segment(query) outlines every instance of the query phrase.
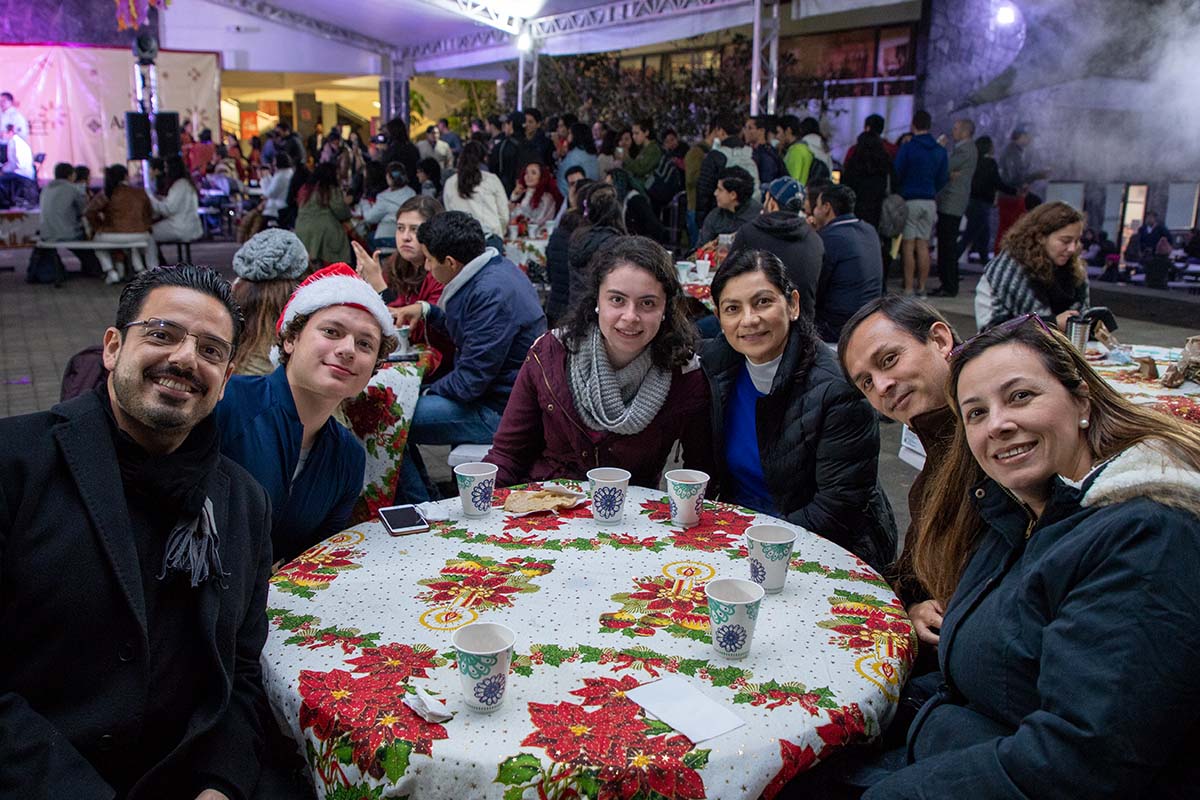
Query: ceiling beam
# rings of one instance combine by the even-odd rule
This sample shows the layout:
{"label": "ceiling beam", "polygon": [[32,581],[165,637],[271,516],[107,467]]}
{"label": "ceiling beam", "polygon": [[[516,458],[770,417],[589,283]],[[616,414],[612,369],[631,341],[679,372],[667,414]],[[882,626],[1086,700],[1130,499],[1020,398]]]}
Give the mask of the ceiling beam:
{"label": "ceiling beam", "polygon": [[545,16],[530,20],[528,29],[535,40],[550,38],[554,36],[581,32],[637,22],[667,19],[673,17],[724,8],[748,5],[749,0],[617,0],[617,1],[554,15]]}
{"label": "ceiling beam", "polygon": [[511,14],[504,13],[491,7],[486,0],[420,0],[425,4],[450,12],[511,35],[518,34],[524,21],[521,17]]}
{"label": "ceiling beam", "polygon": [[394,45],[312,17],[285,9],[263,0],[205,0],[210,3],[238,11],[305,32],[381,55],[393,55],[397,49]]}

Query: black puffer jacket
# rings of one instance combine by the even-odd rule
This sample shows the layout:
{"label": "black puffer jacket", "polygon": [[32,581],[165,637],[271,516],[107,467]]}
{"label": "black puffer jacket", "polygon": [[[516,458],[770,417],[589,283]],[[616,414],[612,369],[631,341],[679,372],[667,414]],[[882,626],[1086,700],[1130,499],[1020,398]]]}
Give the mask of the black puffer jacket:
{"label": "black puffer jacket", "polygon": [[[798,369],[804,344],[802,330],[795,325],[769,395],[758,400],[757,415],[758,446],[764,477],[780,516],[847,549],[881,572],[895,559],[897,533],[891,507],[878,482],[879,432],[875,414],[868,402],[844,378],[832,351],[817,341],[813,363],[805,370]],[[722,336],[702,343],[701,365],[710,383],[714,458],[713,480],[718,498],[728,484],[724,436],[726,407],[745,360]]]}
{"label": "black puffer jacket", "polygon": [[784,211],[777,211],[761,215],[741,227],[737,233],[730,251],[730,255],[740,250],[762,250],[772,253],[782,261],[788,276],[799,292],[802,314],[811,321],[814,317],[816,292],[824,253],[824,246],[820,237],[801,215]]}
{"label": "black puffer jacket", "polygon": [[570,294],[569,240],[579,225],[580,219],[576,212],[566,213],[548,239],[546,249],[546,266],[550,287],[550,292],[546,304],[547,326],[552,329],[566,315]]}
{"label": "black puffer jacket", "polygon": [[568,309],[573,307],[575,300],[584,293],[588,268],[592,258],[601,246],[624,234],[621,230],[606,226],[594,226],[587,228],[581,228],[572,235],[568,245],[569,279]]}

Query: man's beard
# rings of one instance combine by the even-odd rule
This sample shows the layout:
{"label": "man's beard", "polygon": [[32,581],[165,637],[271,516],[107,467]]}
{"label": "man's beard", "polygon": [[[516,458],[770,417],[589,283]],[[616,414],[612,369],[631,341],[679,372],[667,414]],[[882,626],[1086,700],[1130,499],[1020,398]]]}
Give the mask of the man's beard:
{"label": "man's beard", "polygon": [[146,393],[154,390],[148,387],[156,378],[171,378],[197,389],[197,400],[206,395],[208,388],[203,380],[194,374],[168,365],[149,368],[141,372],[122,368],[119,362],[113,373],[113,389],[118,404],[124,413],[147,428],[158,431],[173,431],[194,426],[202,417],[196,413],[200,408],[189,412],[185,407],[172,406],[168,400],[151,401]]}

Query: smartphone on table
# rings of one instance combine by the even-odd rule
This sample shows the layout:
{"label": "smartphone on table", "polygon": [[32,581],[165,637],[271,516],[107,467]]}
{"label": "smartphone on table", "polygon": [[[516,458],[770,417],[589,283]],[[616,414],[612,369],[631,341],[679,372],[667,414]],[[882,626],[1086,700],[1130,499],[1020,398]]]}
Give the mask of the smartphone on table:
{"label": "smartphone on table", "polygon": [[380,508],[378,512],[381,522],[390,535],[397,536],[407,535],[429,531],[430,527],[428,522],[415,505],[407,504]]}

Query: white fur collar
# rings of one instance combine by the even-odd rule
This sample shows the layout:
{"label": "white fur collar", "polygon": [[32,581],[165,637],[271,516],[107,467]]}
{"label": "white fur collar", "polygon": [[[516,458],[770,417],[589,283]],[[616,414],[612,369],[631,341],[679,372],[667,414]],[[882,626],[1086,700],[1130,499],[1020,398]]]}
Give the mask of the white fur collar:
{"label": "white fur collar", "polygon": [[1081,504],[1086,507],[1103,507],[1139,497],[1143,497],[1200,515],[1200,474],[1176,456],[1165,441],[1139,443],[1097,466],[1075,486],[1087,485],[1089,477],[1096,475],[1086,490]]}

